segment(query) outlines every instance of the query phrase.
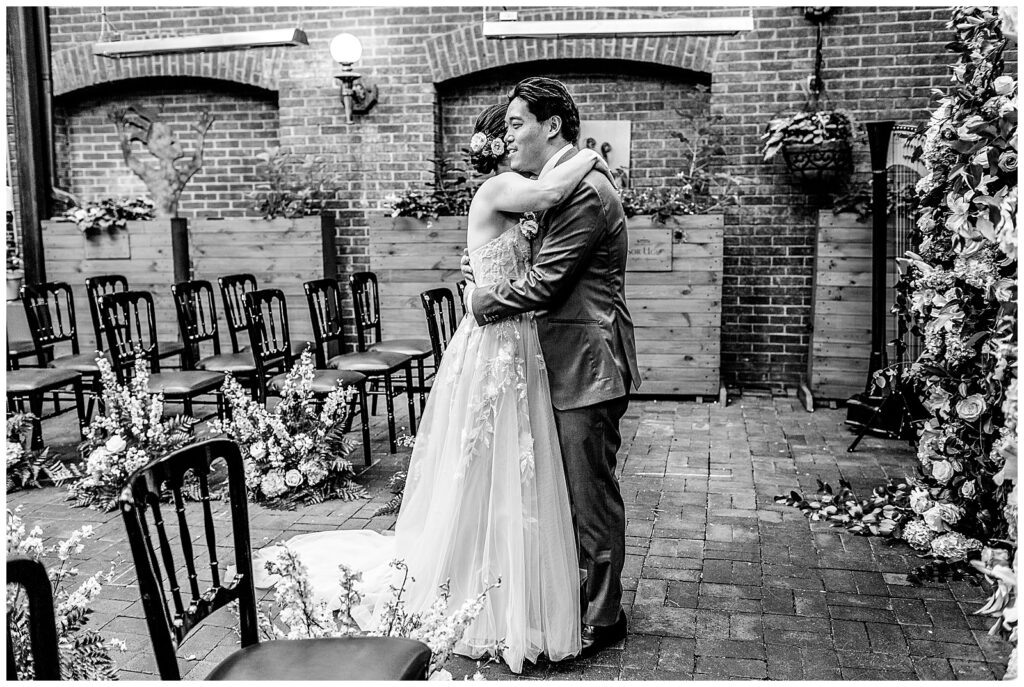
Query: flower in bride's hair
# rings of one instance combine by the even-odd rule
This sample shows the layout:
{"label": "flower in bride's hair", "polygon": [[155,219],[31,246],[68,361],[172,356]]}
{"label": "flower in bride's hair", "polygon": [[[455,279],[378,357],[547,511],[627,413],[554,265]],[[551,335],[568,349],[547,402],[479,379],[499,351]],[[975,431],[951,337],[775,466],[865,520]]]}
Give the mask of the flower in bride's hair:
{"label": "flower in bride's hair", "polygon": [[490,147],[491,151],[495,157],[500,157],[505,151],[505,146],[503,141],[499,138],[493,138],[490,143]]}
{"label": "flower in bride's hair", "polygon": [[475,132],[470,141],[470,150],[475,153],[479,152],[483,149],[487,142],[487,136],[482,132]]}

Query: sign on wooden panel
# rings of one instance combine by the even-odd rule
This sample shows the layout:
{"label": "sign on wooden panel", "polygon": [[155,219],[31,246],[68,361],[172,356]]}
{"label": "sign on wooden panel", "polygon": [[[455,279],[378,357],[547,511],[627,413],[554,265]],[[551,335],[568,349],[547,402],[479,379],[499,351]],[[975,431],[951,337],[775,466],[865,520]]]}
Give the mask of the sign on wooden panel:
{"label": "sign on wooden panel", "polygon": [[643,228],[628,230],[628,237],[629,241],[627,267],[627,271],[672,271],[672,230],[668,228]]}

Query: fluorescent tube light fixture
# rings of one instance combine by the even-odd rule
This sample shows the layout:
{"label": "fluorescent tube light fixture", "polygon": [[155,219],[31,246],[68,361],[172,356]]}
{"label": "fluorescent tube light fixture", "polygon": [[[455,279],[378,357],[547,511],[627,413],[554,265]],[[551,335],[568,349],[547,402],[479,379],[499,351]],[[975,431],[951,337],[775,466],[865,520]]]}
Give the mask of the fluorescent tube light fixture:
{"label": "fluorescent tube light fixture", "polygon": [[93,55],[115,58],[177,53],[209,52],[264,47],[308,45],[306,34],[301,29],[295,28],[222,33],[200,34],[185,36],[104,42],[92,44]]}
{"label": "fluorescent tube light fixture", "polygon": [[483,34],[485,38],[565,38],[663,36],[731,36],[743,31],[753,31],[753,17],[748,16],[702,18],[662,18],[650,19],[525,21],[512,20],[484,21]]}

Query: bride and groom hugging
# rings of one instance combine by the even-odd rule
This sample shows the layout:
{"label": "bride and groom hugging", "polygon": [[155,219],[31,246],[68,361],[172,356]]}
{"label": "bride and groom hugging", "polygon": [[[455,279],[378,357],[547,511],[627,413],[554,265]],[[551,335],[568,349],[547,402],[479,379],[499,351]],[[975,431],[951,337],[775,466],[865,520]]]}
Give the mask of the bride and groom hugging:
{"label": "bride and groom hugging", "polygon": [[[616,453],[622,442],[618,425],[627,407],[630,386],[639,383],[632,322],[623,296],[627,241],[623,208],[605,165],[594,152],[576,148],[580,125],[578,108],[561,82],[536,76],[518,83],[503,103],[488,108],[478,117],[470,147],[472,165],[482,173],[497,172],[478,188],[469,211],[467,250],[462,262],[467,313],[445,351],[419,427],[394,536],[347,530],[300,535],[287,542],[309,568],[313,590],[329,604],[337,593],[338,563],[362,572],[363,608],[352,616],[367,629],[386,600],[392,558],[403,558],[413,579],[404,597],[408,611],[427,610],[442,583],[449,583],[450,608],[457,608],[499,577],[502,584],[488,592],[483,611],[467,628],[455,652],[477,659],[500,644],[502,658],[515,673],[542,653],[553,661],[592,654],[625,638],[627,622],[621,604],[625,538],[624,504],[615,474]],[[523,221],[524,213],[537,213],[536,232]]]}

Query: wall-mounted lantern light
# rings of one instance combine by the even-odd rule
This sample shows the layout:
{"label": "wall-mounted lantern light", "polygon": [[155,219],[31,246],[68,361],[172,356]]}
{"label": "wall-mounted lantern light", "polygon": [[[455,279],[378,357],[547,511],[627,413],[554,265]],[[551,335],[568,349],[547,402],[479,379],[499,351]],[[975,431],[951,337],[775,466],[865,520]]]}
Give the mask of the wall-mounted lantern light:
{"label": "wall-mounted lantern light", "polygon": [[343,33],[336,36],[330,43],[330,50],[332,57],[342,68],[342,72],[334,77],[341,82],[341,99],[344,104],[347,123],[354,123],[354,113],[365,114],[377,103],[378,89],[376,85],[364,84],[361,80],[362,76],[352,70],[352,66],[359,60],[362,54],[362,46],[357,37],[348,33]]}

